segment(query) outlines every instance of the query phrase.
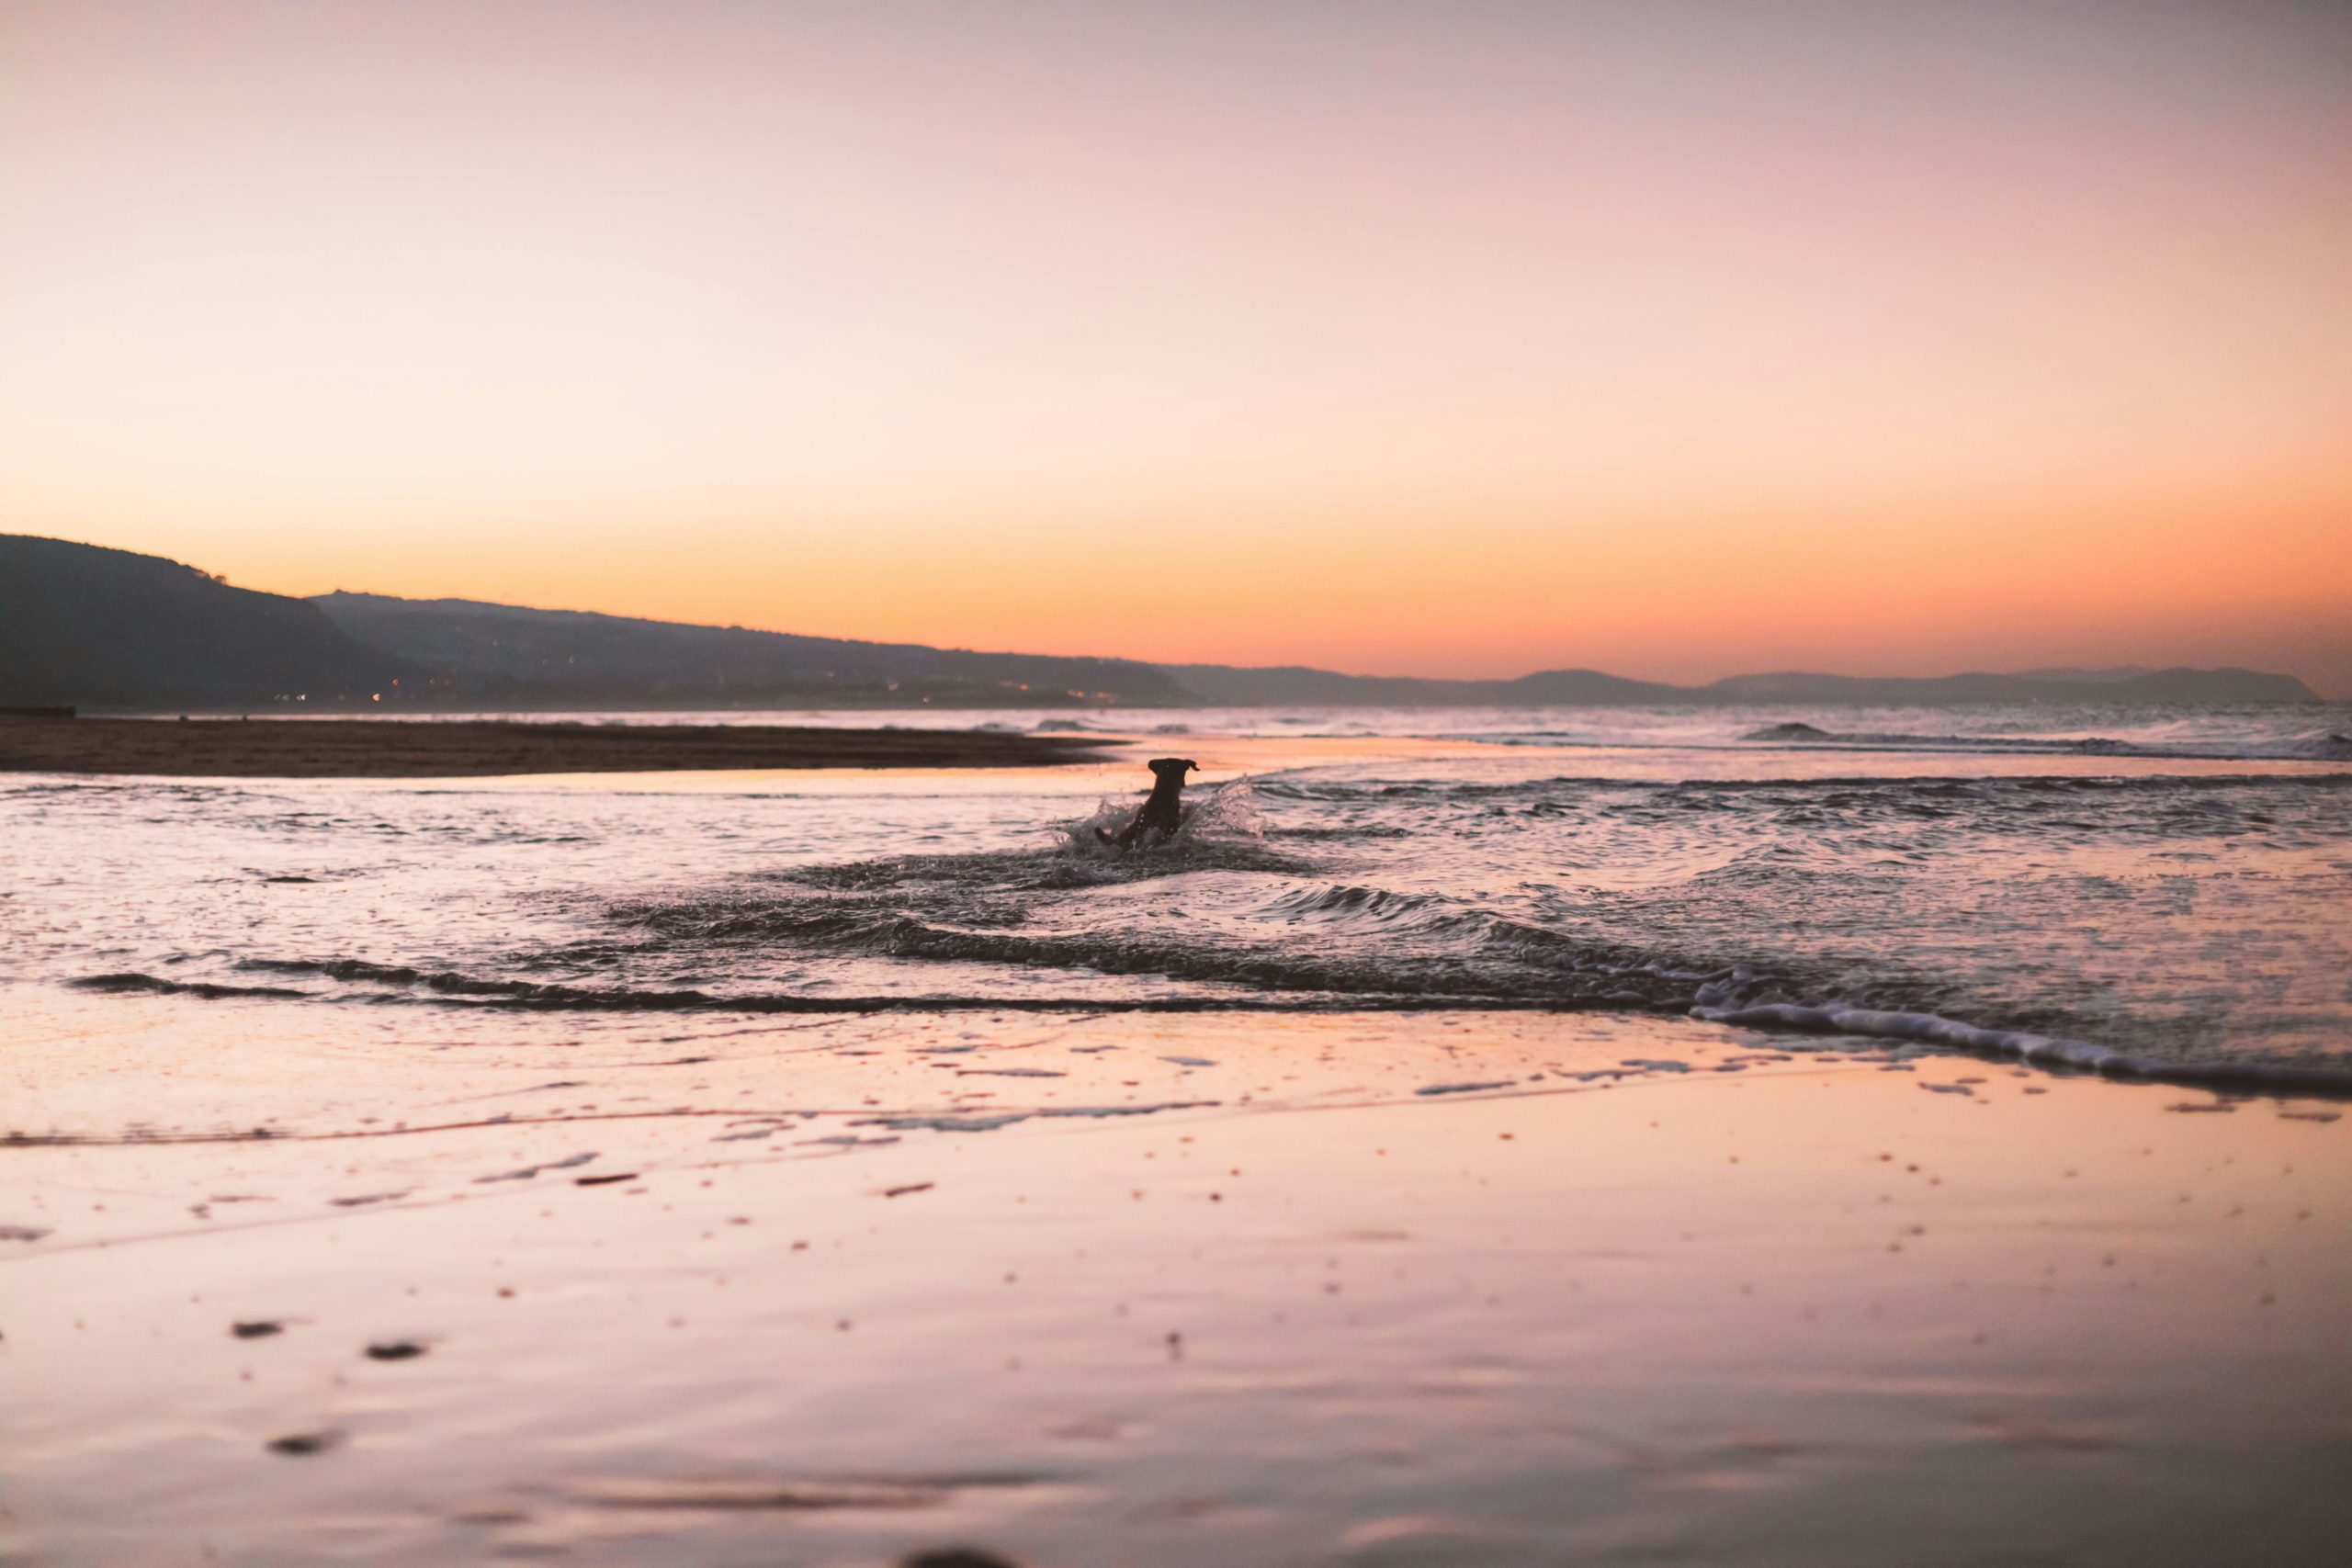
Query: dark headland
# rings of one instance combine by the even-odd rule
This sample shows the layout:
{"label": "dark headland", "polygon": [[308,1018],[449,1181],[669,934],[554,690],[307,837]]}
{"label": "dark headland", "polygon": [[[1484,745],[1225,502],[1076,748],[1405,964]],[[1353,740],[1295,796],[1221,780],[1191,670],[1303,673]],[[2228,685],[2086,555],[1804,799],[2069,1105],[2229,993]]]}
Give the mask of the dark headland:
{"label": "dark headland", "polygon": [[0,772],[187,776],[442,778],[523,774],[724,770],[1035,766],[1093,761],[1103,756],[1099,744],[1081,738],[957,731],[729,726],[610,725],[548,722],[329,719],[82,719],[0,722]]}

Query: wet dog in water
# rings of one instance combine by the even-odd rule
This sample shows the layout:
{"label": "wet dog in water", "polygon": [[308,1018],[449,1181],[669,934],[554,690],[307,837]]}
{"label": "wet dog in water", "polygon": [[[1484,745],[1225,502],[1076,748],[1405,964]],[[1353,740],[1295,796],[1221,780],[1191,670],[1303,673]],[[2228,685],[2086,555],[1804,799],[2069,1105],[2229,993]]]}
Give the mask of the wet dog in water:
{"label": "wet dog in water", "polygon": [[1133,848],[1148,830],[1158,829],[1164,838],[1172,837],[1181,824],[1181,799],[1187,771],[1197,771],[1198,763],[1189,759],[1161,758],[1148,762],[1156,781],[1148,798],[1133,821],[1115,837],[1106,829],[1096,829],[1102,840],[1123,849]]}

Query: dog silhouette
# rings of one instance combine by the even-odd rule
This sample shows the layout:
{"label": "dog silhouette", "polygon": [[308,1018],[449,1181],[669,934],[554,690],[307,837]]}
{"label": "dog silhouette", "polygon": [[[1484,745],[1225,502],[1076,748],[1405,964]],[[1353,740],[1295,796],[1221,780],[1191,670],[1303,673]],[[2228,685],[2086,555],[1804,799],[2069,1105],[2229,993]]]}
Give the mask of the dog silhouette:
{"label": "dog silhouette", "polygon": [[1132,822],[1115,837],[1105,829],[1098,829],[1099,838],[1122,849],[1134,848],[1147,831],[1158,829],[1164,838],[1174,835],[1182,822],[1181,799],[1187,772],[1198,770],[1198,762],[1189,759],[1162,758],[1151,760],[1148,764],[1156,778],[1151,794]]}

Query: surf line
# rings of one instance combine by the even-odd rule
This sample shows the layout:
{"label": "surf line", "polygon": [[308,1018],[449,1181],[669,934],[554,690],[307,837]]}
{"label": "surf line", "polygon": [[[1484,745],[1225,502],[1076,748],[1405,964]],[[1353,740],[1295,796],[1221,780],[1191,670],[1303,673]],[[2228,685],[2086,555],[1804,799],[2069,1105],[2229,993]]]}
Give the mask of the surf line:
{"label": "surf line", "polygon": [[[709,1118],[752,1121],[785,1117],[858,1119],[854,1124],[904,1123],[911,1127],[971,1116],[969,1111],[857,1107],[786,1108],[782,1110],[680,1107],[659,1111],[568,1113],[539,1116],[505,1116],[382,1128],[302,1132],[257,1127],[234,1131],[151,1134],[0,1134],[0,1148],[139,1146],[245,1143],[302,1143],[389,1138],[458,1131],[554,1126],[624,1121]],[[1218,1107],[1222,1100],[1162,1101],[1140,1106],[993,1107],[987,1114],[1025,1120],[1117,1119],[1175,1111]]]}
{"label": "surf line", "polygon": [[1748,1028],[1912,1041],[2048,1067],[2072,1068],[2121,1080],[2352,1100],[2352,1070],[2272,1063],[2168,1063],[2120,1052],[2086,1041],[1976,1027],[1932,1014],[1771,1003],[1736,1008],[1700,1007],[1690,1010],[1690,1016],[1706,1021]]}

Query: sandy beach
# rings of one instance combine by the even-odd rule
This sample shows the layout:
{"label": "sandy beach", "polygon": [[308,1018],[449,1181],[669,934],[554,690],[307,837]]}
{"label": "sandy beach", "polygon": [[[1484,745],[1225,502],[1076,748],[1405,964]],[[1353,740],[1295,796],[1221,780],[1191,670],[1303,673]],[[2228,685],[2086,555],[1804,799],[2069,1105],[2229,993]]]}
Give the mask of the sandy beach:
{"label": "sandy beach", "polygon": [[0,723],[0,772],[199,777],[417,778],[727,770],[1027,767],[1100,759],[1101,746],[1090,738],[988,733],[968,730],[799,728],[763,725],[585,724],[559,721],[437,721],[84,718]]}
{"label": "sandy beach", "polygon": [[[1902,1051],[1819,1049],[1686,1021],[1545,1016],[1336,1015],[1285,1024],[1202,1016],[821,1019],[747,1024],[680,1049],[662,1021],[592,1020],[533,1044],[454,1014],[428,1049],[382,1021],[308,1034],[232,1001],[236,1048],[188,1050],[167,1027],[95,1057],[63,1026],[9,1100],[0,1415],[11,1474],[0,1547],[19,1562],[889,1563],[959,1544],[1018,1563],[2333,1562],[2352,1446],[2352,1365],[2340,1314],[2351,1294],[2352,1147],[2335,1105],[2196,1096]],[[110,1035],[175,998],[92,998],[55,1020]]]}

